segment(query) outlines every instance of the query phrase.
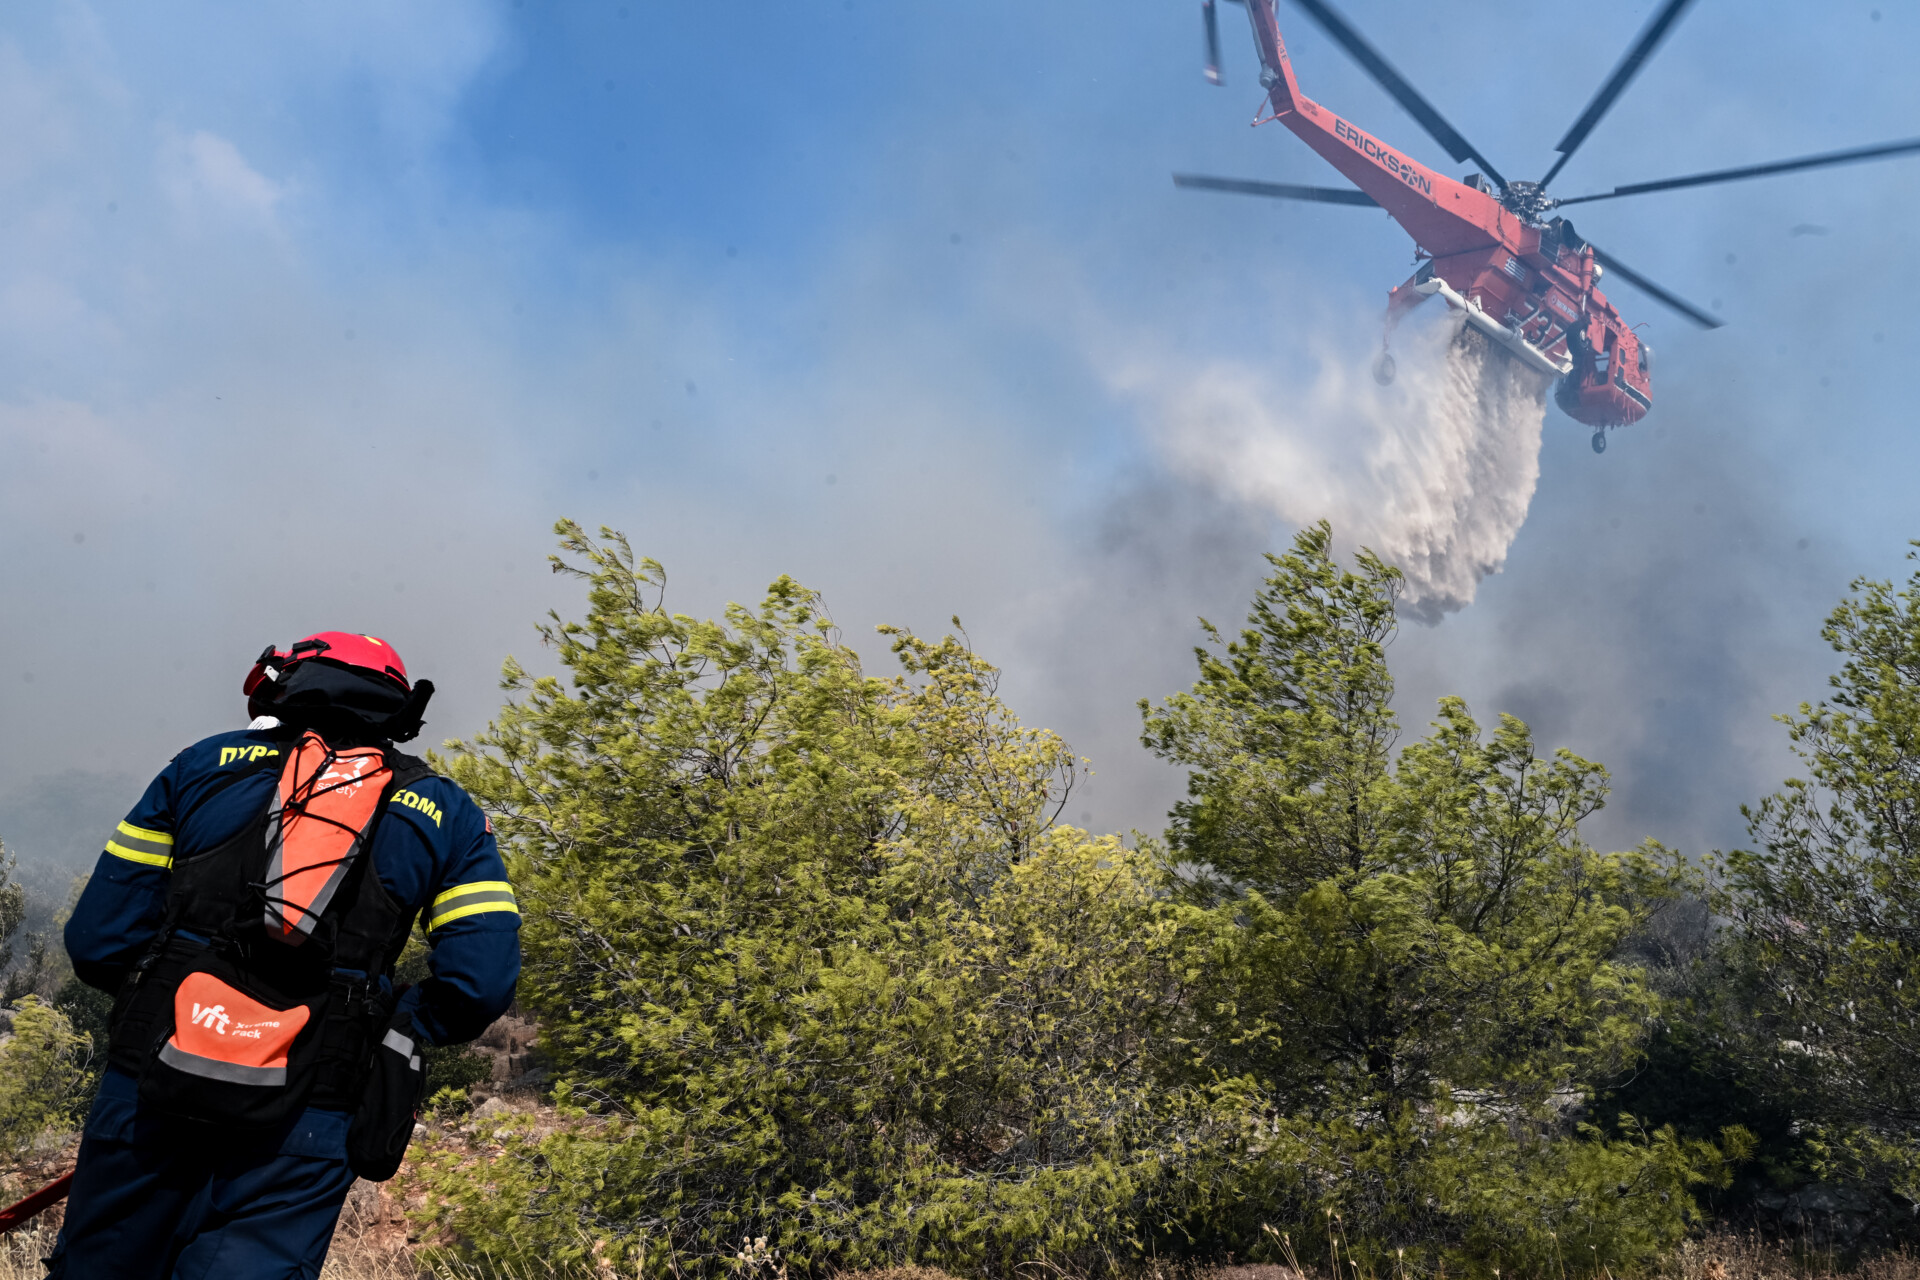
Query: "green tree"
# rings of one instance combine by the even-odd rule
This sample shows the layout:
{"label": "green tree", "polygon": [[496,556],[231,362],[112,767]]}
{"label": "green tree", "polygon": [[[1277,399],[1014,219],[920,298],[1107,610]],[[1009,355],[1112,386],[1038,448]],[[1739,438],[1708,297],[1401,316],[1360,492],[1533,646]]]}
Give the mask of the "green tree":
{"label": "green tree", "polygon": [[1250,1113],[1266,1118],[1233,1165],[1243,1207],[1208,1206],[1197,1228],[1246,1239],[1250,1214],[1288,1224],[1297,1241],[1336,1212],[1362,1252],[1400,1249],[1457,1264],[1545,1265],[1556,1248],[1631,1264],[1684,1230],[1693,1183],[1726,1175],[1721,1151],[1664,1130],[1609,1140],[1577,1124],[1593,1091],[1632,1063],[1659,1006],[1641,971],[1618,954],[1641,918],[1683,882],[1674,860],[1658,846],[1600,855],[1579,839],[1578,824],[1605,800],[1605,771],[1565,749],[1540,760],[1525,725],[1508,715],[1487,735],[1459,699],[1443,699],[1430,735],[1401,746],[1385,649],[1394,635],[1398,572],[1364,551],[1350,570],[1334,561],[1328,526],[1303,530],[1258,592],[1245,630],[1229,641],[1208,625],[1196,684],[1156,709],[1142,703],[1148,747],[1189,770],[1188,798],[1175,810],[1171,840],[1187,900],[1204,913],[1213,955],[1182,1029],[1188,1080],[1238,1081]]}
{"label": "green tree", "polygon": [[1621,1115],[1648,1126],[1670,1125],[1681,1137],[1711,1140],[1730,1127],[1742,1128],[1754,1137],[1753,1157],[1731,1188],[1710,1188],[1701,1200],[1706,1211],[1717,1218],[1740,1213],[1768,1186],[1799,1186],[1813,1179],[1809,1161],[1814,1156],[1790,1087],[1773,1063],[1776,1055],[1756,1038],[1750,997],[1751,975],[1727,945],[1729,934],[1714,914],[1704,880],[1679,897],[1657,908],[1631,941],[1627,953],[1646,970],[1649,983],[1661,997],[1662,1015],[1633,1071],[1597,1095],[1592,1108],[1600,1121]]}
{"label": "green tree", "polygon": [[8,1159],[18,1159],[51,1129],[63,1131],[77,1120],[77,1107],[84,1104],[81,1087],[85,1077],[86,1038],[74,1032],[64,1015],[29,994],[11,1012],[12,1031],[0,1045],[0,1147]]}
{"label": "green tree", "polygon": [[44,968],[44,946],[39,938],[32,938],[33,953],[23,971],[14,969],[15,941],[26,918],[27,904],[26,891],[16,878],[17,862],[13,854],[0,841],[0,971],[9,971],[0,1002],[11,1004],[28,992]]}
{"label": "green tree", "polygon": [[586,618],[542,626],[569,682],[506,667],[511,701],[488,731],[452,754],[451,772],[493,815],[524,909],[522,1003],[538,1017],[562,1100],[580,1109],[558,1134],[506,1133],[506,1154],[479,1174],[450,1158],[429,1174],[440,1219],[474,1248],[510,1261],[616,1259],[654,1274],[721,1270],[763,1250],[807,1270],[913,1261],[998,1270],[1041,1257],[1095,1268],[1137,1239],[1136,1209],[1159,1177],[1167,1125],[1147,1055],[1179,994],[1174,920],[1150,862],[1117,843],[1053,825],[1080,766],[1056,736],[1020,727],[996,697],[997,673],[956,637],[934,642],[891,630],[901,673],[875,678],[836,637],[815,594],[782,577],[757,611],[734,606],[716,623],[667,612],[662,569],[606,530],[598,541],[564,522],[557,567],[587,582]]}
{"label": "green tree", "polygon": [[1506,717],[1489,735],[1452,699],[1427,738],[1399,743],[1386,662],[1398,576],[1369,555],[1341,570],[1323,525],[1278,557],[1243,635],[1203,650],[1197,684],[1146,717],[1147,743],[1191,772],[1168,848],[1135,849],[1055,823],[1080,766],[1054,735],[1022,727],[998,700],[997,673],[961,640],[890,631],[899,672],[874,677],[838,639],[813,593],[782,577],[759,606],[701,622],[663,607],[664,573],[615,536],[564,524],[557,566],[587,583],[585,618],[542,626],[566,679],[505,670],[510,701],[487,732],[453,749],[449,769],[491,812],[522,898],[526,960],[520,999],[537,1018],[566,1119],[556,1129],[523,1117],[492,1129],[497,1158],[451,1148],[427,1159],[428,1214],[468,1252],[511,1264],[632,1267],[650,1275],[930,1263],[981,1276],[1035,1263],[1092,1275],[1164,1255],[1249,1257],[1328,1240],[1363,1263],[1405,1246],[1410,1261],[1469,1273],[1544,1274],[1566,1259],[1632,1267],[1685,1230],[1698,1186],[1722,1181],[1746,1142],[1737,1130],[1710,1140],[1623,1120],[1604,1133],[1583,1114],[1597,1086],[1634,1059],[1661,1002],[1624,948],[1684,879],[1662,849],[1598,855],[1577,832],[1605,795],[1604,774],[1568,752],[1540,761],[1522,724]]}
{"label": "green tree", "polygon": [[1781,718],[1807,773],[1746,811],[1754,847],[1725,854],[1716,907],[1734,923],[1727,940],[1744,985],[1751,1043],[1803,1118],[1825,1126],[1829,1170],[1881,1180],[1910,1201],[1920,1202],[1920,1145],[1911,1136],[1920,1124],[1920,571],[1901,585],[1861,578],[1830,617],[1821,634],[1843,658],[1828,700]]}

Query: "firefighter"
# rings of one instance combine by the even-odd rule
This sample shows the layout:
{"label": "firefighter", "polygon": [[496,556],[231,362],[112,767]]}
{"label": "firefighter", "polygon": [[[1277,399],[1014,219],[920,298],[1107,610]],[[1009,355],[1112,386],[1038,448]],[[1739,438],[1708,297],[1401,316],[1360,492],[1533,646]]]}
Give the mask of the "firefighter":
{"label": "firefighter", "polygon": [[[85,1126],[64,1226],[49,1262],[50,1274],[88,1280],[318,1277],[346,1194],[357,1175],[379,1180],[392,1175],[411,1135],[425,1079],[421,1047],[460,1044],[478,1035],[511,1004],[519,967],[518,908],[488,821],[459,786],[394,747],[418,734],[432,683],[410,681],[398,653],[373,636],[327,631],[261,655],[244,683],[252,724],[196,743],[174,757],[111,836],[64,932],[77,976],[115,997],[107,1069]],[[396,990],[392,968],[416,921],[429,948],[430,978]]]}

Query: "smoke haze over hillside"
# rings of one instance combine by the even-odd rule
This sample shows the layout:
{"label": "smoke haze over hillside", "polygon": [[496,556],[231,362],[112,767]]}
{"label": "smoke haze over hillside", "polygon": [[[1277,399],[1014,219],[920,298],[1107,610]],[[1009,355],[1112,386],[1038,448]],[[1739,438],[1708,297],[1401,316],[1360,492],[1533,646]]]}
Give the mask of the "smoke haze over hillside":
{"label": "smoke haze over hillside", "polygon": [[[1599,458],[1557,409],[1470,437],[1398,409],[1366,378],[1387,285],[1405,274],[1407,237],[1375,212],[1269,205],[1172,189],[1174,168],[1325,183],[1320,163],[1277,129],[1251,130],[1251,55],[1231,48],[1226,91],[1201,83],[1190,7],[1047,6],[591,9],[441,0],[404,10],[354,2],[303,11],[69,3],[0,18],[0,706],[0,835],[25,858],[65,867],[184,742],[239,722],[239,678],[261,646],[327,627],[383,633],[439,688],[428,740],[484,725],[505,654],[543,666],[531,623],[581,606],[576,587],[544,569],[555,517],[615,525],[668,567],[670,606],[704,615],[786,573],[822,590],[846,634],[883,669],[880,621],[938,633],[957,612],[1026,720],[1059,729],[1098,770],[1068,816],[1104,829],[1156,828],[1182,781],[1139,749],[1136,706],[1190,682],[1197,615],[1235,627],[1271,551],[1312,518],[1410,565],[1439,626],[1405,628],[1392,651],[1410,730],[1443,692],[1529,717],[1542,738],[1608,763],[1617,787],[1596,839],[1668,838],[1693,851],[1739,838],[1737,809],[1787,771],[1772,714],[1822,692],[1820,620],[1854,573],[1903,573],[1915,455],[1904,354],[1920,339],[1903,287],[1920,166],[1879,165],[1597,208],[1580,226],[1677,291],[1720,305],[1735,323],[1698,335],[1624,288],[1616,301],[1659,349],[1653,414]],[[1920,35],[1920,12],[1697,9],[1562,180],[1568,191],[1895,136],[1920,105],[1902,54]],[[1426,86],[1493,156],[1544,156],[1642,17],[1504,0],[1442,24],[1432,6],[1392,0],[1355,15],[1401,65],[1473,66],[1492,38],[1566,63],[1520,112],[1501,77],[1450,77]],[[1443,162],[1395,107],[1301,23],[1288,26],[1304,89],[1429,163]],[[1791,59],[1813,110],[1788,112],[1754,69]],[[1568,50],[1563,24],[1578,12],[1593,37]]]}

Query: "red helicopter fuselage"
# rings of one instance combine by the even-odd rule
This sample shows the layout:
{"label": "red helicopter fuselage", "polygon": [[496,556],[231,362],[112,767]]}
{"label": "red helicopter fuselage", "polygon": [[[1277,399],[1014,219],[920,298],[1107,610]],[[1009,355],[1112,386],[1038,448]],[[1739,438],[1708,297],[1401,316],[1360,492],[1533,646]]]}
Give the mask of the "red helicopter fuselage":
{"label": "red helicopter fuselage", "polygon": [[1535,224],[1506,208],[1478,174],[1460,182],[1418,163],[1300,93],[1270,3],[1249,3],[1272,115],[1343,174],[1410,234],[1423,261],[1413,276],[1389,294],[1388,330],[1416,304],[1437,293],[1516,359],[1559,382],[1555,398],[1575,420],[1600,428],[1637,423],[1651,407],[1650,353],[1596,284],[1603,273],[1592,250],[1563,218]]}

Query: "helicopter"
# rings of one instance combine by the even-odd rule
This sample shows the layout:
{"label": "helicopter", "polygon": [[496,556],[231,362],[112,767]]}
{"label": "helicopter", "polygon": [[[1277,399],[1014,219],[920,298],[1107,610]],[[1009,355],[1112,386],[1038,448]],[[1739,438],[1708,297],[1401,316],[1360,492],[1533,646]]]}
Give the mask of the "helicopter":
{"label": "helicopter", "polygon": [[[1669,34],[1693,0],[1665,0],[1556,147],[1558,157],[1539,181],[1507,180],[1326,0],[1295,2],[1425,129],[1457,163],[1474,162],[1479,169],[1456,181],[1412,159],[1300,93],[1271,0],[1234,0],[1249,11],[1268,111],[1252,123],[1281,122],[1355,185],[1341,189],[1176,173],[1172,180],[1182,187],[1349,206],[1382,208],[1415,239],[1417,271],[1389,294],[1381,353],[1373,368],[1376,381],[1389,384],[1396,375],[1390,338],[1411,309],[1437,294],[1472,327],[1525,366],[1556,380],[1555,401],[1572,419],[1595,428],[1591,447],[1604,453],[1609,429],[1638,422],[1651,409],[1651,350],[1598,287],[1603,278],[1615,275],[1702,328],[1720,328],[1721,319],[1661,287],[1578,234],[1570,220],[1554,212],[1566,206],[1884,158],[1920,151],[1920,138],[1633,184],[1587,195],[1554,197],[1546,189]],[[1202,0],[1209,83],[1223,85],[1216,0]]]}

